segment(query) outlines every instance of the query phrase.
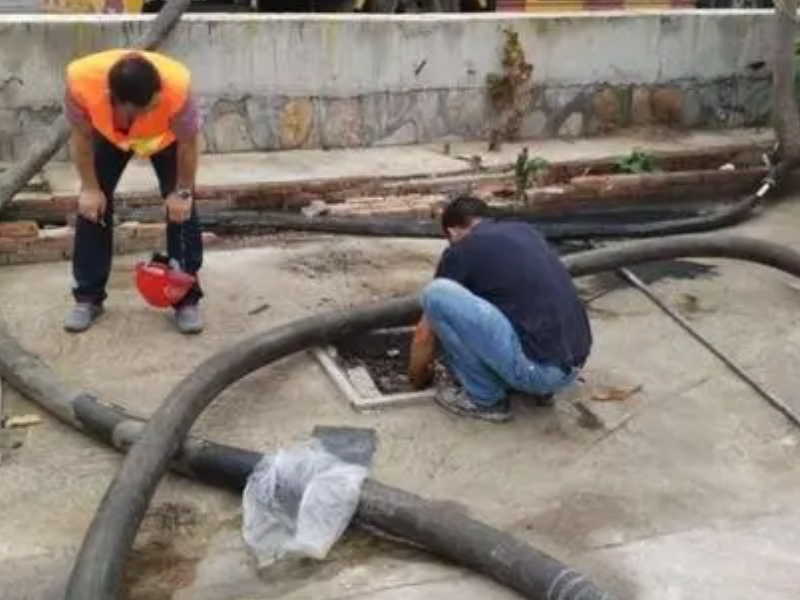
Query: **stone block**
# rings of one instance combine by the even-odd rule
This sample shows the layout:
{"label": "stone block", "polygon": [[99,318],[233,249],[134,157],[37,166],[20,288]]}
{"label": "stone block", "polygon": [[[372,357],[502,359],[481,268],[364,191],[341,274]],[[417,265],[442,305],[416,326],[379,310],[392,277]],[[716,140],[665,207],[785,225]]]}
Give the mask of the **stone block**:
{"label": "stone block", "polygon": [[770,120],[773,103],[773,88],[770,80],[765,78],[742,77],[737,80],[737,105],[744,111],[744,125],[749,127],[767,124]]}
{"label": "stone block", "polygon": [[541,110],[534,110],[525,115],[520,125],[519,134],[521,138],[533,138],[542,137],[547,134],[548,122],[547,114]]}
{"label": "stone block", "polygon": [[637,87],[632,91],[631,106],[631,120],[633,125],[640,126],[648,125],[653,122],[652,97],[651,91],[645,87]]}
{"label": "stone block", "polygon": [[281,113],[275,98],[262,96],[257,97],[251,97],[246,100],[246,113],[249,126],[249,132],[255,148],[259,150],[271,150],[279,148],[280,144],[277,133],[277,124]]}
{"label": "stone block", "polygon": [[654,119],[659,123],[675,127],[683,125],[683,108],[684,94],[680,89],[673,87],[656,89],[652,94],[652,108]]}
{"label": "stone block", "polygon": [[485,136],[485,124],[488,108],[488,104],[485,91],[481,89],[470,89],[466,90],[452,90],[447,93],[444,103],[444,116],[449,134],[467,138],[480,138]]}
{"label": "stone block", "polygon": [[127,221],[122,223],[115,228],[114,237],[115,241],[132,238],[136,235],[136,230],[141,224],[135,221]]}
{"label": "stone block", "polygon": [[564,110],[571,105],[577,105],[580,101],[580,97],[584,90],[578,86],[569,86],[567,87],[550,87],[545,89],[542,96],[545,109],[551,114]]}
{"label": "stone block", "polygon": [[0,237],[0,253],[15,253],[25,246],[24,245],[19,238],[4,238]]}
{"label": "stone block", "polygon": [[445,92],[423,90],[414,93],[414,106],[410,115],[420,135],[420,141],[438,139],[444,136],[448,133],[448,127],[443,112],[444,101],[443,100]]}
{"label": "stone block", "polygon": [[58,254],[59,258],[63,258],[71,256],[73,248],[73,234],[71,232],[65,235],[50,237],[43,237],[32,243],[28,248],[39,251]]}
{"label": "stone block", "polygon": [[396,129],[386,132],[386,135],[375,141],[376,145],[403,145],[417,143],[421,138],[416,125],[413,121],[408,121],[400,126]]}
{"label": "stone block", "polygon": [[142,224],[136,224],[135,231],[132,237],[137,239],[148,240],[154,240],[159,239],[165,235],[166,229],[166,225],[162,223],[146,223]]}
{"label": "stone block", "polygon": [[323,117],[321,121],[321,133],[323,147],[333,148],[340,147],[356,147],[364,145],[363,119],[359,99],[333,99],[323,102]]}
{"label": "stone block", "polygon": [[604,133],[612,131],[620,127],[623,123],[623,117],[622,104],[620,98],[621,92],[609,87],[605,87],[593,95],[591,103],[592,113],[596,120],[599,132]]}
{"label": "stone block", "polygon": [[214,145],[216,152],[236,152],[253,150],[253,143],[249,135],[248,128],[248,123],[244,116],[236,112],[227,112],[216,117],[211,125],[213,133]]}
{"label": "stone block", "polygon": [[39,239],[48,240],[58,240],[67,239],[71,241],[74,235],[74,228],[70,227],[55,227],[39,230]]}
{"label": "stone block", "polygon": [[584,117],[582,113],[574,112],[567,117],[561,125],[558,132],[558,137],[578,137],[583,133],[584,121]]}
{"label": "stone block", "polygon": [[314,106],[310,99],[304,98],[298,98],[287,101],[281,112],[279,122],[279,132],[280,148],[285,149],[294,149],[303,147],[309,141],[314,125]]}
{"label": "stone block", "polygon": [[689,89],[684,92],[682,107],[681,122],[684,127],[690,128],[700,126],[703,122],[703,116],[704,112],[700,95],[696,90]]}

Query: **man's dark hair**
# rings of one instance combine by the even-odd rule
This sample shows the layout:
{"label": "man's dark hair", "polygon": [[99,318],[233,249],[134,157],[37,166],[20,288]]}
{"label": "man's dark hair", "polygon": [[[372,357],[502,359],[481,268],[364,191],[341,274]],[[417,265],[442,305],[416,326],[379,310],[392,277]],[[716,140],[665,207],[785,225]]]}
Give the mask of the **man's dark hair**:
{"label": "man's dark hair", "polygon": [[466,195],[462,195],[449,202],[442,213],[441,218],[441,226],[444,231],[452,227],[468,227],[475,219],[488,216],[488,207],[486,203],[480,199],[473,196]]}
{"label": "man's dark hair", "polygon": [[109,83],[113,99],[118,103],[129,103],[141,108],[146,107],[151,101],[154,95],[161,90],[161,80],[158,72],[152,63],[143,56],[136,53],[131,53],[122,57],[112,68],[109,74]]}

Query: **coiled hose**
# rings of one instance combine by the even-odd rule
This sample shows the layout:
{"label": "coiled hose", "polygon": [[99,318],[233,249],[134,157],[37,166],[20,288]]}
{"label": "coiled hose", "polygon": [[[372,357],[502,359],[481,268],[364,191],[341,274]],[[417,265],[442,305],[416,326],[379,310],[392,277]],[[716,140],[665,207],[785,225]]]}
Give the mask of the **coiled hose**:
{"label": "coiled hose", "polygon": [[[103,405],[88,395],[69,393],[42,362],[19,347],[9,335],[0,333],[0,374],[24,394],[64,420],[128,454],[105,495],[82,546],[68,586],[68,600],[109,600],[117,596],[123,565],[158,481],[171,463],[178,472],[212,483],[241,488],[259,454],[191,438],[181,444],[198,415],[224,388],[250,372],[292,352],[372,328],[409,324],[420,314],[417,299],[412,297],[363,308],[308,317],[254,336],[210,358],[178,384],[146,424],[115,408]],[[357,517],[364,522],[426,547],[452,561],[474,567],[529,598],[548,600],[588,600],[608,597],[583,577],[549,557],[500,532],[456,514],[444,513],[433,504],[370,480],[365,486]],[[564,260],[573,276],[587,275],[644,262],[685,257],[708,257],[740,259],[769,266],[800,277],[800,254],[787,247],[737,235],[682,236],[634,243],[571,255]]]}

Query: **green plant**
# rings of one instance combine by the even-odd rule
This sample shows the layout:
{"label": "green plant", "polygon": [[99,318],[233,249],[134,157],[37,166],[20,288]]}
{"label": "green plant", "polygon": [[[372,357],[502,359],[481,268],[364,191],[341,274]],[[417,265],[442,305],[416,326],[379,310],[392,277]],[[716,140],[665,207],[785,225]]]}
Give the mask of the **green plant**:
{"label": "green plant", "polygon": [[633,150],[630,154],[618,160],[615,164],[619,172],[632,174],[647,173],[653,172],[658,170],[657,159],[652,155],[640,150]]}
{"label": "green plant", "polygon": [[533,181],[535,181],[549,169],[550,163],[546,160],[540,157],[529,158],[528,148],[524,148],[517,157],[515,164],[516,195],[519,200],[523,200],[526,190],[531,187]]}

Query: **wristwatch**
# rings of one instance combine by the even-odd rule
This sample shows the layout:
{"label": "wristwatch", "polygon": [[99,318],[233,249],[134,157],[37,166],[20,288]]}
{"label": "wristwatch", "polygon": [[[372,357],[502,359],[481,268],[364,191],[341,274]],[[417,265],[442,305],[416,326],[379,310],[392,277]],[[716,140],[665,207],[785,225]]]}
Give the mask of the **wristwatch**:
{"label": "wristwatch", "polygon": [[193,195],[192,190],[188,188],[183,188],[176,191],[179,198],[183,200],[188,201],[192,199]]}

